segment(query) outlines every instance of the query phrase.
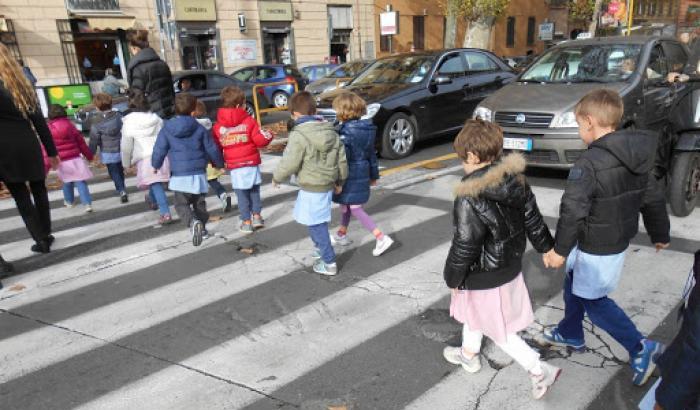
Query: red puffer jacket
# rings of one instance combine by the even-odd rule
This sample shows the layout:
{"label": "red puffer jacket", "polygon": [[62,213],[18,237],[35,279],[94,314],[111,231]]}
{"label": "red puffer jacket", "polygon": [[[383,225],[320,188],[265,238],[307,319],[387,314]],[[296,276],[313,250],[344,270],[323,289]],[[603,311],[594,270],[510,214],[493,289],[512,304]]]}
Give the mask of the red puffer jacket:
{"label": "red puffer jacket", "polygon": [[230,170],[243,167],[252,166],[256,166],[261,163],[261,159],[258,149],[268,145],[272,139],[272,135],[265,130],[261,130],[254,118],[248,115],[244,109],[240,108],[219,108],[217,115],[217,121],[214,125],[213,130],[215,141],[222,149],[226,168]]}
{"label": "red puffer jacket", "polygon": [[48,121],[48,126],[51,132],[60,160],[65,161],[79,157],[81,153],[86,159],[93,160],[93,154],[87,145],[83,136],[70,121],[65,116]]}

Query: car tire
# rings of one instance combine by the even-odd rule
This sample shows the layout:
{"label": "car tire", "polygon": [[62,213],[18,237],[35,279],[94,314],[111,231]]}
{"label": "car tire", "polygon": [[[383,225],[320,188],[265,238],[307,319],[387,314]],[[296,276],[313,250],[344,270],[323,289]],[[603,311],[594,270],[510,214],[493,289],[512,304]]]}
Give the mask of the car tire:
{"label": "car tire", "polygon": [[380,153],[383,158],[390,159],[398,159],[403,158],[411,154],[414,148],[416,141],[418,132],[418,128],[413,117],[405,113],[400,112],[392,114],[385,124],[382,134],[380,149]]}
{"label": "car tire", "polygon": [[256,118],[255,109],[253,103],[246,101],[245,105],[245,109],[248,114],[249,115],[254,118]]}
{"label": "car tire", "polygon": [[675,155],[671,168],[671,179],[669,187],[669,200],[671,209],[673,214],[680,217],[684,217],[690,214],[696,207],[700,198],[700,152],[682,152]]}
{"label": "car tire", "polygon": [[289,96],[286,92],[282,91],[276,91],[272,96],[273,105],[277,108],[283,108],[287,107],[289,98]]}

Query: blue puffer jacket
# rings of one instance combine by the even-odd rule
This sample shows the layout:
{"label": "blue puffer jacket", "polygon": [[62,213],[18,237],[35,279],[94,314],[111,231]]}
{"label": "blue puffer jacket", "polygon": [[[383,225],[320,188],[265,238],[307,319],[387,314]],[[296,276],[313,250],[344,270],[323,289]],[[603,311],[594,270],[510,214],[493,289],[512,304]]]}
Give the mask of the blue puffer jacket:
{"label": "blue puffer jacket", "polygon": [[151,159],[152,166],[156,169],[160,169],[167,154],[169,159],[172,176],[182,176],[202,174],[206,173],[207,164],[211,162],[216,168],[224,168],[222,153],[215,143],[209,132],[192,117],[179,115],[165,122],[157,137]]}
{"label": "blue puffer jacket", "polygon": [[344,184],[342,194],[333,196],[333,201],[340,204],[353,205],[365,204],[369,200],[370,192],[370,181],[379,179],[378,163],[375,148],[376,127],[369,120],[352,120],[339,125],[338,132],[345,147],[346,154],[349,171],[348,177]]}

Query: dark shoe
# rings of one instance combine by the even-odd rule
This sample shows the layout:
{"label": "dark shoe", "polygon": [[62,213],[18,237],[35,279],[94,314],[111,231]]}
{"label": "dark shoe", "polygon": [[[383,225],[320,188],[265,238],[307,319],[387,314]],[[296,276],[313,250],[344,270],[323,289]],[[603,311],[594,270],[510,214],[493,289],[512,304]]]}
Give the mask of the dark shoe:
{"label": "dark shoe", "polygon": [[121,194],[120,192],[120,197],[121,203],[128,203],[128,196],[126,192],[122,192]]}
{"label": "dark shoe", "polygon": [[[6,261],[0,257],[0,273],[7,274],[14,272],[14,268],[12,264]],[[1,285],[0,283],[0,287],[1,289]]]}
{"label": "dark shoe", "polygon": [[194,220],[191,230],[192,236],[192,242],[195,247],[200,246],[203,240],[204,224],[203,226],[202,222],[198,220]]}
{"label": "dark shoe", "polygon": [[54,241],[55,243],[55,238],[54,236],[50,234],[47,238],[47,243],[48,241],[49,246],[53,245]]}
{"label": "dark shoe", "polygon": [[45,254],[50,252],[50,246],[48,241],[40,241],[31,246],[31,251],[37,253],[41,253]]}

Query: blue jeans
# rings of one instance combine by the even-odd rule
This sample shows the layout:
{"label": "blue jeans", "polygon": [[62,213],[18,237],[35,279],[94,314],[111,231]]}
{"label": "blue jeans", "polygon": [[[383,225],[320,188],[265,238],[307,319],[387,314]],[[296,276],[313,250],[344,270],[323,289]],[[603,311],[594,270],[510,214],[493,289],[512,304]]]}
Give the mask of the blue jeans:
{"label": "blue jeans", "polygon": [[92,201],[90,193],[86,181],[76,181],[74,182],[67,182],[63,183],[63,193],[64,199],[68,204],[73,204],[75,200],[74,195],[74,187],[77,187],[81,202],[84,205],[91,205]]}
{"label": "blue jeans", "polygon": [[609,334],[629,352],[630,357],[634,357],[640,350],[643,337],[634,324],[621,308],[611,299],[606,296],[598,299],[585,299],[577,296],[572,293],[573,272],[569,272],[566,276],[564,286],[565,316],[559,324],[558,329],[561,335],[566,338],[584,339],[582,323],[585,312],[593,324]]}
{"label": "blue jeans", "polygon": [[162,183],[154,183],[149,186],[149,196],[152,203],[156,203],[159,208],[160,215],[170,214],[170,211],[168,201],[166,194],[165,189]]}
{"label": "blue jeans", "polygon": [[105,164],[107,168],[110,178],[113,180],[117,193],[121,194],[126,192],[124,170],[121,161],[116,163]]}
{"label": "blue jeans", "polygon": [[243,221],[252,220],[251,212],[255,214],[260,214],[262,207],[260,193],[260,185],[255,185],[250,189],[245,190],[241,189],[234,189],[237,198],[239,211],[240,211],[240,219]]}
{"label": "blue jeans", "polygon": [[328,223],[322,223],[320,224],[307,226],[311,238],[314,244],[321,254],[321,259],[326,263],[333,264],[336,260],[336,255],[332,246],[328,228]]}

